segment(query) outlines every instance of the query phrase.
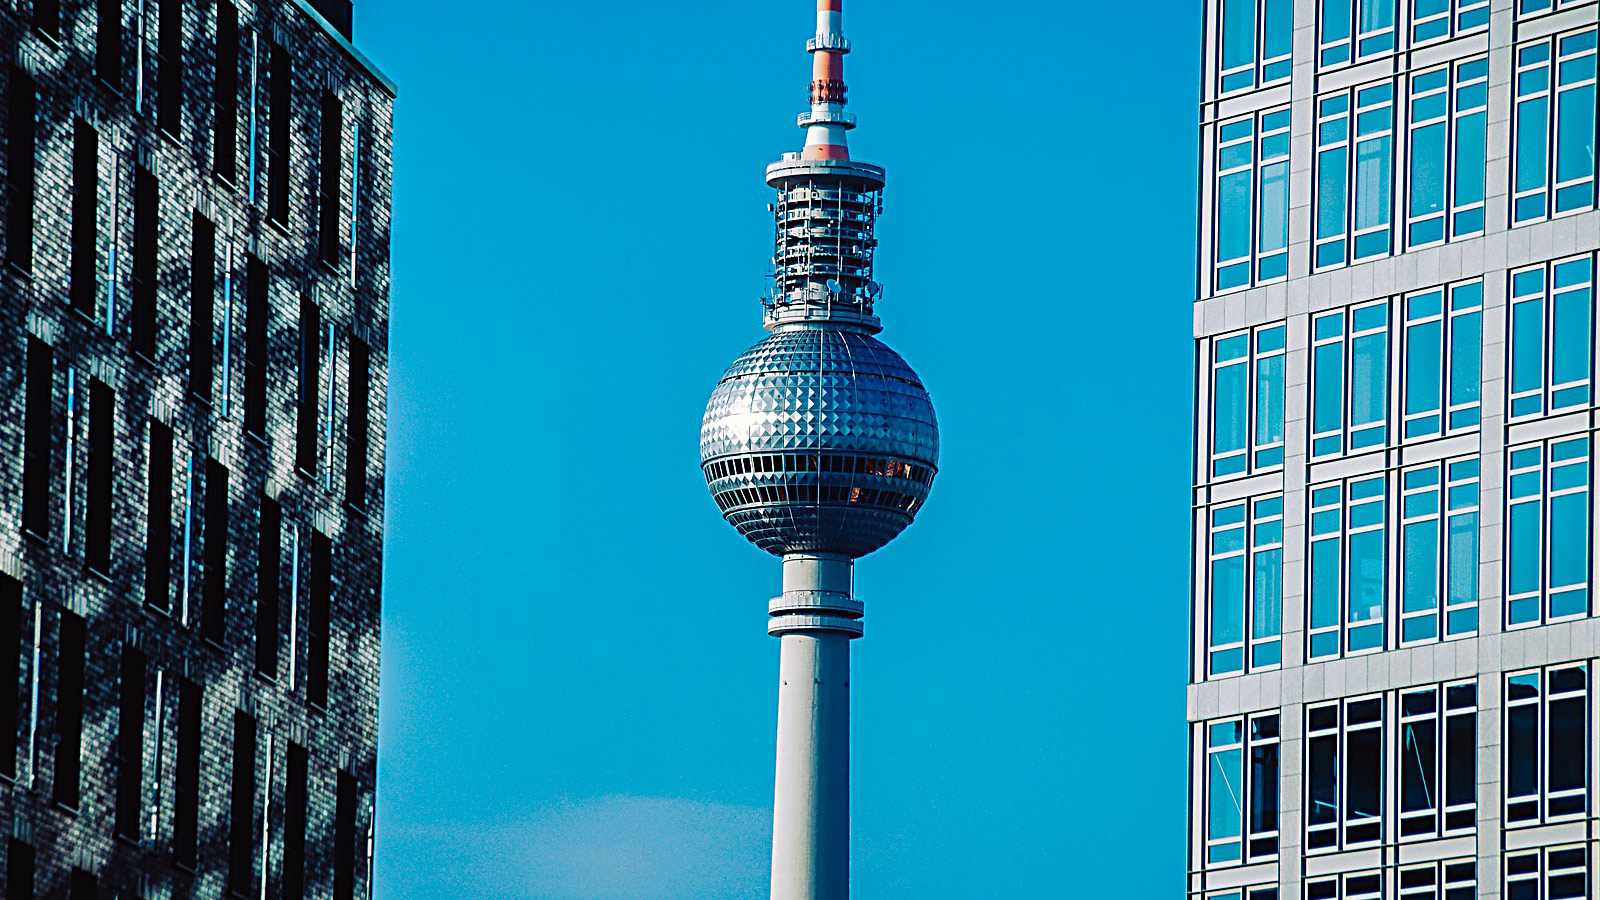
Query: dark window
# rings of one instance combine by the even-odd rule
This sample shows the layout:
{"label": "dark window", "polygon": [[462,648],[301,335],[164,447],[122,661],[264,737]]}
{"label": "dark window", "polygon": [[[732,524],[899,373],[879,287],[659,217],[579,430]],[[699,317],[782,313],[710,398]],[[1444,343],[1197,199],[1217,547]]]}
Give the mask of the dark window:
{"label": "dark window", "polygon": [[157,54],[157,106],[158,126],[167,133],[175,137],[181,133],[184,80],[183,38],[183,20],[185,0],[159,0]]}
{"label": "dark window", "polygon": [[348,433],[348,443],[346,465],[346,502],[358,508],[365,508],[366,499],[369,446],[370,363],[368,345],[363,341],[353,338],[349,342],[349,372],[346,422]]}
{"label": "dark window", "polygon": [[6,261],[25,271],[31,270],[35,195],[35,168],[36,96],[34,79],[30,73],[14,64],[9,71],[6,136],[7,147],[6,170]]}
{"label": "dark window", "polygon": [[253,846],[256,779],[255,763],[256,743],[256,723],[252,717],[242,712],[235,712],[233,747],[233,770],[229,835],[228,883],[230,891],[236,895],[249,896],[253,877]]}
{"label": "dark window", "polygon": [[268,218],[281,224],[287,224],[289,203],[291,137],[290,132],[291,110],[291,58],[286,49],[274,42],[269,48],[268,179]]}
{"label": "dark window", "polygon": [[314,476],[317,468],[320,368],[320,313],[318,307],[308,298],[303,297],[300,305],[298,410],[296,434],[296,465],[302,472]]}
{"label": "dark window", "polygon": [[9,900],[29,900],[33,899],[35,857],[33,847],[14,837],[7,840],[7,864],[5,897]]}
{"label": "dark window", "polygon": [[60,0],[33,0],[33,25],[39,32],[52,37],[59,37],[60,23]]}
{"label": "dark window", "polygon": [[62,611],[60,617],[56,694],[56,746],[53,787],[53,799],[66,807],[77,808],[80,798],[80,759],[83,712],[83,689],[85,638],[85,624],[82,618],[68,611]]}
{"label": "dark window", "polygon": [[164,611],[170,608],[171,595],[173,443],[172,432],[165,424],[153,419],[149,422],[149,431],[145,601],[148,605]]}
{"label": "dark window", "polygon": [[22,597],[21,582],[0,572],[0,774],[10,779],[16,776],[17,739],[20,725],[19,713],[20,709],[18,687],[21,671],[21,659],[23,650]]}
{"label": "dark window", "polygon": [[283,900],[305,900],[305,848],[307,825],[308,774],[306,749],[292,741],[288,744],[285,792],[282,871]]}
{"label": "dark window", "polygon": [[268,272],[265,263],[252,255],[247,257],[246,278],[245,386],[244,407],[244,426],[246,431],[259,437],[265,437],[266,400],[269,330]]}
{"label": "dark window", "polygon": [[214,170],[219,177],[230,183],[234,183],[237,164],[239,56],[238,8],[228,0],[219,0],[217,5],[216,44]]}
{"label": "dark window", "polygon": [[229,522],[228,469],[215,459],[208,459],[205,472],[204,567],[202,630],[205,639],[221,644],[226,635],[227,577],[227,560],[229,540]]}
{"label": "dark window", "polygon": [[97,16],[96,51],[94,67],[99,78],[115,89],[120,89],[122,77],[123,29],[121,0],[96,0]]}
{"label": "dark window", "polygon": [[326,707],[328,691],[329,626],[331,583],[331,543],[329,538],[320,532],[313,532],[310,566],[310,596],[307,627],[307,698],[309,703],[321,707]]}
{"label": "dark window", "polygon": [[23,526],[26,531],[41,537],[48,537],[50,522],[49,506],[51,477],[53,382],[53,349],[43,341],[30,335],[27,344],[27,371],[23,473]]}
{"label": "dark window", "polygon": [[258,672],[270,678],[276,678],[278,670],[279,640],[281,540],[281,511],[276,501],[263,495],[260,510],[258,548],[258,571],[256,621],[256,667]]}
{"label": "dark window", "polygon": [[134,194],[134,224],[132,273],[133,279],[131,329],[133,351],[153,361],[156,353],[157,304],[157,250],[159,211],[157,182],[154,174],[142,166],[135,169]]}
{"label": "dark window", "polygon": [[319,233],[321,258],[324,263],[336,266],[340,253],[340,236],[339,231],[342,158],[342,103],[332,90],[324,90],[322,101],[319,189]]}
{"label": "dark window", "polygon": [[180,679],[173,824],[174,855],[177,864],[194,869],[197,859],[197,832],[199,799],[202,716],[201,711],[202,694],[200,686],[186,679]]}
{"label": "dark window", "polygon": [[192,394],[202,400],[210,402],[213,384],[215,320],[214,310],[216,257],[215,226],[208,218],[196,212],[193,217],[191,260],[189,360],[189,387]]}
{"label": "dark window", "polygon": [[74,868],[71,875],[68,900],[97,900],[97,880],[94,875],[84,870]]}
{"label": "dark window", "polygon": [[357,783],[349,773],[340,770],[337,774],[336,792],[333,900],[354,900],[354,889],[356,877],[356,844]]}
{"label": "dark window", "polygon": [[146,663],[145,653],[124,644],[121,662],[121,694],[116,748],[117,762],[117,776],[115,822],[116,833],[135,840],[139,838],[142,807],[143,752],[145,717]]}
{"label": "dark window", "polygon": [[69,293],[72,308],[85,316],[93,318],[97,284],[98,196],[98,131],[81,117],[74,120],[70,281]]}
{"label": "dark window", "polygon": [[105,573],[109,572],[112,499],[113,427],[115,412],[115,394],[107,385],[93,378],[90,389],[89,422],[89,452],[87,476],[87,504],[85,526],[85,563],[90,570]]}

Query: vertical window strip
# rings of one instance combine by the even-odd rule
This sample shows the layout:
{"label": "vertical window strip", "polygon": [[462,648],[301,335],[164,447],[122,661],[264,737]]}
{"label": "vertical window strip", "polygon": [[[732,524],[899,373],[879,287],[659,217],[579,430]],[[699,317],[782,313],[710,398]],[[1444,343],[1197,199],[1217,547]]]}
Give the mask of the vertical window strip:
{"label": "vertical window strip", "polygon": [[[1318,99],[1316,234],[1315,268],[1322,269],[1390,254],[1392,248],[1394,85],[1385,81]],[[1354,105],[1354,123],[1349,113]]]}
{"label": "vertical window strip", "polygon": [[1591,397],[1592,341],[1593,256],[1587,255],[1515,271],[1511,276],[1511,366],[1510,415],[1513,419],[1588,406]]}
{"label": "vertical window strip", "polygon": [[348,234],[349,285],[353,292],[359,287],[356,267],[358,255],[358,225],[361,209],[360,178],[363,159],[361,118],[355,117],[352,123],[352,159],[349,175],[349,188],[351,200]]}
{"label": "vertical window strip", "polygon": [[1591,472],[1589,438],[1580,437],[1512,448],[1508,454],[1508,496],[1506,586],[1506,627],[1514,628],[1588,615],[1589,517]]}
{"label": "vertical window strip", "polygon": [[1349,227],[1349,174],[1351,145],[1350,138],[1350,96],[1348,92],[1341,92],[1317,100],[1316,147],[1315,161],[1316,169],[1315,239],[1314,267],[1320,269],[1344,264],[1347,254]]}
{"label": "vertical window strip", "polygon": [[1445,462],[1446,484],[1445,488],[1446,514],[1442,558],[1444,562],[1443,576],[1445,635],[1447,639],[1477,634],[1479,618],[1479,545],[1480,461],[1474,457]]}
{"label": "vertical window strip", "polygon": [[0,684],[10,685],[12,689],[0,691],[0,775],[10,780],[17,777],[18,737],[21,721],[17,687],[20,683],[22,663],[24,656],[24,613],[21,581],[0,572]]}
{"label": "vertical window strip", "polygon": [[1278,856],[1278,713],[1264,713],[1205,723],[1206,757],[1205,804],[1206,868],[1261,862]]}
{"label": "vertical window strip", "polygon": [[1397,745],[1399,824],[1401,840],[1415,840],[1471,831],[1475,827],[1476,793],[1476,681],[1465,681],[1399,692],[1400,724]]}
{"label": "vertical window strip", "polygon": [[73,501],[75,488],[79,406],[77,400],[77,367],[67,366],[66,371],[66,397],[64,473],[62,499],[62,527],[61,550],[64,555],[71,556],[74,515]]}
{"label": "vertical window strip", "polygon": [[333,491],[335,408],[336,385],[338,368],[337,363],[338,350],[336,326],[332,321],[325,324],[325,360],[324,367],[327,372],[326,385],[321,414],[323,426],[323,476],[324,490]]}
{"label": "vertical window strip", "polygon": [[1215,177],[1216,209],[1215,290],[1220,292],[1281,279],[1287,276],[1288,177],[1290,113],[1286,108],[1219,125]]}
{"label": "vertical window strip", "polygon": [[1387,527],[1386,475],[1377,475],[1311,488],[1311,592],[1309,600],[1308,658],[1313,660],[1381,650],[1386,642],[1384,609],[1387,581],[1386,535]]}
{"label": "vertical window strip", "polygon": [[1281,644],[1283,504],[1281,494],[1213,508],[1210,513],[1207,614],[1208,632],[1207,667],[1211,677],[1277,668],[1282,662]]}
{"label": "vertical window strip", "polygon": [[1446,237],[1447,188],[1449,181],[1450,66],[1413,74],[1409,81],[1409,170],[1407,198],[1407,243],[1410,248],[1443,242]]}
{"label": "vertical window strip", "polygon": [[1436,437],[1444,431],[1444,381],[1447,375],[1446,363],[1450,356],[1446,349],[1447,337],[1445,326],[1445,289],[1438,288],[1407,296],[1404,302],[1402,432],[1405,438]]}
{"label": "vertical window strip", "polygon": [[1306,845],[1308,851],[1321,852],[1365,846],[1378,842],[1382,837],[1384,752],[1383,697],[1370,695],[1307,708],[1306,773],[1307,796]]}
{"label": "vertical window strip", "polygon": [[98,131],[81,117],[75,117],[73,143],[69,301],[72,309],[90,320],[94,319],[98,266],[97,256],[100,237],[98,221],[100,152]]}
{"label": "vertical window strip", "polygon": [[1516,225],[1595,207],[1596,51],[1596,30],[1591,28],[1516,47],[1515,88],[1515,120],[1512,225]]}
{"label": "vertical window strip", "polygon": [[[1485,230],[1485,181],[1487,166],[1486,124],[1487,120],[1488,63],[1485,57],[1456,62],[1453,67],[1450,169],[1450,239],[1480,234]],[[1488,8],[1484,5],[1483,9],[1485,22]]]}
{"label": "vertical window strip", "polygon": [[6,133],[6,180],[5,261],[24,272],[32,268],[36,178],[37,91],[34,76],[20,65],[12,64],[9,68],[8,77]]}
{"label": "vertical window strip", "polygon": [[1269,325],[1247,333],[1216,338],[1212,345],[1212,392],[1211,431],[1212,476],[1218,478],[1273,469],[1282,466],[1284,442],[1284,401],[1285,325]]}
{"label": "vertical window strip", "polygon": [[1482,325],[1483,285],[1480,280],[1450,286],[1449,291],[1447,398],[1447,428],[1451,433],[1479,427],[1481,411]]}
{"label": "vertical window strip", "polygon": [[1589,676],[1587,663],[1561,665],[1506,674],[1503,750],[1504,760],[1505,822],[1530,824],[1581,817],[1587,812],[1589,727]]}
{"label": "vertical window strip", "polygon": [[48,538],[50,531],[50,491],[53,478],[53,464],[54,350],[49,344],[30,334],[27,339],[23,450],[22,523],[24,531],[42,539]]}
{"label": "vertical window strip", "polygon": [[220,344],[220,388],[218,402],[218,414],[224,420],[231,418],[232,410],[232,369],[231,365],[233,320],[234,249],[232,237],[232,222],[230,221],[224,239],[222,290],[223,309],[222,314],[222,332]]}

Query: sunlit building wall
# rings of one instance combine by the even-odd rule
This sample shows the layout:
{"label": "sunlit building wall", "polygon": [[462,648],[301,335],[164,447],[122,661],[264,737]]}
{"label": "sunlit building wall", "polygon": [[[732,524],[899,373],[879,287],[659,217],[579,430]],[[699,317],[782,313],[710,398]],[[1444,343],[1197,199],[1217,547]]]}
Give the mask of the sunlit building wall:
{"label": "sunlit building wall", "polygon": [[1207,0],[1203,32],[1195,344],[1188,897],[1230,900],[1508,897],[1547,900],[1600,896],[1595,670],[1600,654],[1595,594],[1596,514],[1595,283],[1600,214],[1596,209],[1596,3],[1549,0]]}

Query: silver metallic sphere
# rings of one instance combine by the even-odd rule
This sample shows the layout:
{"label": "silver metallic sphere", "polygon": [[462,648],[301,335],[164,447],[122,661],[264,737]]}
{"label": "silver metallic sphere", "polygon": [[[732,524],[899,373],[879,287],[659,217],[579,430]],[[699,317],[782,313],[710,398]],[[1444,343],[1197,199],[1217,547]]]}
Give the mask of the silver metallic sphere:
{"label": "silver metallic sphere", "polygon": [[723,374],[706,407],[701,430],[701,460],[708,485],[725,518],[753,543],[776,556],[794,552],[829,552],[859,558],[886,544],[908,526],[929,492],[938,461],[938,426],[930,398],[914,371],[889,347],[866,333],[830,327],[795,327],[778,331],[750,348]]}

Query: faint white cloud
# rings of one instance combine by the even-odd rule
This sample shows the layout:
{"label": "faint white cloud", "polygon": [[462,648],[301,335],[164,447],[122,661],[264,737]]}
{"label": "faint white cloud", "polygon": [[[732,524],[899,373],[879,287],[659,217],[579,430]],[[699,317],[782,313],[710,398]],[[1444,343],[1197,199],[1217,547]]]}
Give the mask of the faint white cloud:
{"label": "faint white cloud", "polygon": [[672,798],[606,796],[556,804],[535,811],[525,821],[451,826],[442,824],[388,835],[379,853],[396,855],[385,861],[389,877],[382,879],[411,897],[492,898],[496,900],[743,900],[767,895],[771,810]]}

